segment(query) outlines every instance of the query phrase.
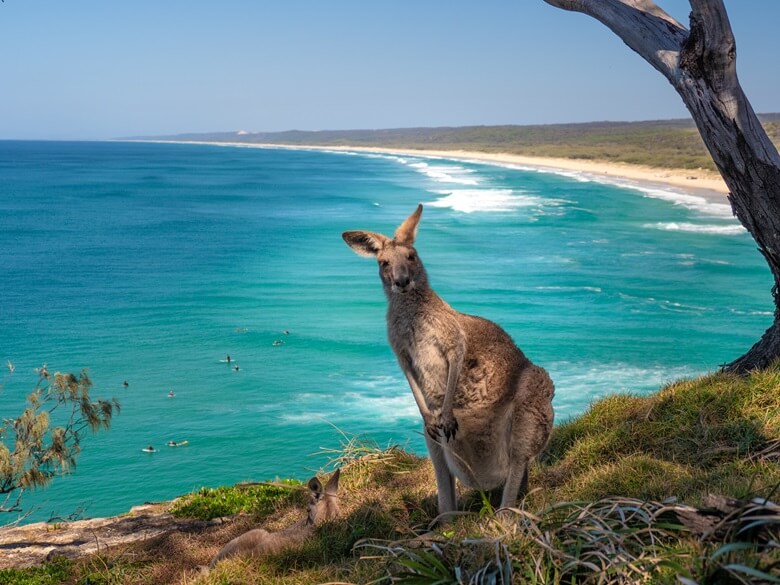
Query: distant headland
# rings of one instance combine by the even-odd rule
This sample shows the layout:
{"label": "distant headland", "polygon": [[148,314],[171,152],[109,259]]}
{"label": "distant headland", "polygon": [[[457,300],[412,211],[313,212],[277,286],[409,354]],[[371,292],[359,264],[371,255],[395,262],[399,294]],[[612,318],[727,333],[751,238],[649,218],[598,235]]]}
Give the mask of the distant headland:
{"label": "distant headland", "polygon": [[[556,158],[629,164],[663,168],[716,170],[691,119],[662,120],[626,122],[600,122],[540,125],[516,125],[344,130],[253,132],[242,130],[226,132],[189,133],[161,136],[138,136],[122,138],[128,140],[183,141],[278,145],[283,146],[367,147],[387,149],[451,151],[464,151],[491,154],[510,154],[531,157]],[[774,144],[780,143],[780,112],[758,115]]]}
{"label": "distant headland", "polygon": [[[516,125],[344,130],[261,132],[237,131],[125,137],[118,140],[203,143],[263,147],[313,148],[327,150],[351,150],[455,158],[500,164],[508,164],[585,172],[601,178],[624,178],[634,181],[666,184],[702,193],[728,193],[727,189],[716,169],[691,118],[627,122],[600,122],[542,125]],[[770,138],[776,145],[780,145],[780,112],[758,115]]]}

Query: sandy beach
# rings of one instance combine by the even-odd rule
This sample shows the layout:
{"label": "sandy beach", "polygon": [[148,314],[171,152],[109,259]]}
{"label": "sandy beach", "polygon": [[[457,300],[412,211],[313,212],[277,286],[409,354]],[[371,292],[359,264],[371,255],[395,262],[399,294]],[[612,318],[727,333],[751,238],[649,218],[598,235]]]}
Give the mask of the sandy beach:
{"label": "sandy beach", "polygon": [[[728,188],[718,173],[702,169],[665,169],[635,165],[575,159],[532,157],[506,153],[489,153],[468,151],[418,150],[401,151],[389,149],[362,147],[345,147],[344,150],[430,156],[503,164],[558,170],[583,172],[594,177],[605,179],[624,179],[645,183],[653,183],[679,187],[689,191],[708,191],[728,195]],[[329,150],[340,150],[330,146]]]}
{"label": "sandy beach", "polygon": [[[715,202],[723,202],[728,193],[728,188],[718,173],[703,169],[668,169],[620,163],[574,159],[523,156],[509,153],[490,153],[462,150],[400,149],[373,147],[318,145],[287,145],[256,143],[224,142],[201,142],[205,144],[218,144],[226,146],[284,149],[309,149],[325,151],[345,151],[389,154],[403,156],[429,157],[542,169],[554,171],[583,173],[595,180],[611,183],[664,187],[672,187],[679,191],[703,197]],[[192,143],[202,143],[193,141],[181,141]]]}
{"label": "sandy beach", "polygon": [[[341,152],[360,152],[406,156],[441,158],[548,170],[552,172],[579,172],[597,181],[621,184],[634,184],[638,186],[672,187],[677,191],[706,198],[713,202],[724,203],[729,191],[724,181],[718,173],[703,169],[685,169],[663,168],[591,160],[526,156],[509,153],[491,153],[461,150],[403,149],[356,146],[308,145],[288,145],[264,143],[183,141],[173,141],[178,143],[203,144],[256,148],[332,151]],[[159,142],[154,140],[145,142]]]}

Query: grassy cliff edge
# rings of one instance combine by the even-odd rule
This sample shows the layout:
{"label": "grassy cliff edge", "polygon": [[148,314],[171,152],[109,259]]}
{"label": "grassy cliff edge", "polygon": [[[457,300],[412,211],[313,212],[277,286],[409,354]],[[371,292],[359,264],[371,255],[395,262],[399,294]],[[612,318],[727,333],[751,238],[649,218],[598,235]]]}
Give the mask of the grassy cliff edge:
{"label": "grassy cliff edge", "polygon": [[584,414],[557,426],[544,455],[532,469],[531,492],[517,510],[495,515],[490,494],[461,490],[462,514],[429,533],[435,515],[435,482],[429,461],[396,448],[378,449],[358,440],[347,441],[330,466],[341,466],[342,518],[324,525],[304,547],[262,560],[233,559],[222,562],[206,577],[194,569],[204,563],[228,540],[258,523],[274,531],[304,516],[304,496],[296,482],[203,490],[180,499],[172,507],[175,514],[208,518],[243,512],[217,527],[194,534],[173,533],[120,551],[112,550],[90,559],[55,563],[22,571],[0,571],[0,584],[97,583],[309,584],[314,583],[639,583],[780,583],[780,508],[775,504],[780,490],[780,367],[742,378],[721,374],[671,384],[648,396],[615,395],[596,402]]}

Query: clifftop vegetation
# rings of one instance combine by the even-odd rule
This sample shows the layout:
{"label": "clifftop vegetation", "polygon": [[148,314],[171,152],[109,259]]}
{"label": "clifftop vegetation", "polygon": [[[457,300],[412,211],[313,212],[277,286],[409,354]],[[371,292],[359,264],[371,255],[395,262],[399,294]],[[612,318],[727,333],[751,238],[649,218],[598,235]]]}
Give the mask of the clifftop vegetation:
{"label": "clifftop vegetation", "polygon": [[[508,153],[529,156],[583,159],[644,165],[656,167],[689,169],[700,168],[715,170],[715,165],[691,119],[631,122],[598,122],[574,124],[482,126],[369,130],[262,132],[257,133],[227,132],[151,137],[157,140],[253,143],[287,145],[352,146],[408,149],[464,150],[494,153]],[[769,136],[776,145],[780,144],[780,114],[764,114],[759,117]]]}
{"label": "clifftop vegetation", "polygon": [[776,368],[743,377],[723,374],[674,383],[649,396],[615,395],[593,404],[586,413],[557,427],[542,460],[532,467],[531,492],[517,511],[496,517],[489,494],[461,491],[461,509],[466,509],[449,524],[427,533],[436,513],[435,484],[430,461],[395,448],[378,449],[356,439],[347,440],[328,468],[341,467],[342,517],[321,527],[304,547],[263,560],[231,559],[221,563],[207,576],[201,576],[194,567],[205,563],[231,538],[258,524],[275,531],[305,516],[304,494],[295,482],[203,490],[176,501],[173,513],[205,519],[244,512],[222,524],[196,533],[178,532],[86,559],[59,561],[35,569],[0,571],[0,584],[91,583],[274,584],[351,583],[686,583],[778,583],[780,572],[780,508],[775,503],[780,492],[780,369]]}

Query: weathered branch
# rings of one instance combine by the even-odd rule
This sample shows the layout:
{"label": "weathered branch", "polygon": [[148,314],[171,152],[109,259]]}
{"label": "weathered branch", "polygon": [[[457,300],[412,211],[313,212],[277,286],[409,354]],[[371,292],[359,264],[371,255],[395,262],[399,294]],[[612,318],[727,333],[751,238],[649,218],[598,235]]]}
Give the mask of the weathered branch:
{"label": "weathered branch", "polygon": [[544,0],[550,5],[567,10],[584,13],[600,21],[609,28],[631,48],[671,81],[677,77],[679,52],[688,35],[687,29],[650,0]]}
{"label": "weathered branch", "polygon": [[696,20],[700,24],[706,40],[704,48],[709,54],[709,59],[713,68],[726,71],[735,76],[736,62],[735,42],[728,16],[723,0],[689,0],[692,8],[691,18]]}

